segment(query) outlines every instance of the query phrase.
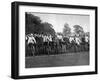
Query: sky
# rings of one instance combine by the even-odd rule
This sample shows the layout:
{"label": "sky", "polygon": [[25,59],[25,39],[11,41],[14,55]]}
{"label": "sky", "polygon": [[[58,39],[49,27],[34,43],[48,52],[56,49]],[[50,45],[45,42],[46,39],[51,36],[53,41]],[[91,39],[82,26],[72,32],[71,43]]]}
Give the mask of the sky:
{"label": "sky", "polygon": [[57,32],[62,32],[64,27],[65,22],[66,23],[69,24],[69,28],[70,26],[72,33],[73,31],[73,27],[74,25],[78,25],[82,26],[85,32],[89,32],[90,24],[90,16],[89,15],[85,15],[71,14],[60,14],[56,13],[58,14],[44,13],[35,13],[37,12],[33,13],[35,12],[30,13],[36,16],[41,17],[39,18],[43,21],[41,22],[47,22],[53,25],[54,30]]}

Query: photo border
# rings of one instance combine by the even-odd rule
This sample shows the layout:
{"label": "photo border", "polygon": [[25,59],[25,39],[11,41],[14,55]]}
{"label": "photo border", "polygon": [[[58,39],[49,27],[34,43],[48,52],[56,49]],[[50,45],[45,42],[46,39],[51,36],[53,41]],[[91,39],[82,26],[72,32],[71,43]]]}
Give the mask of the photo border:
{"label": "photo border", "polygon": [[[97,68],[97,50],[98,52],[97,48],[98,50],[97,46],[98,42],[97,39],[98,41],[97,34],[97,28],[98,30],[97,25],[98,24],[97,21],[98,23],[97,19],[97,15],[98,11],[96,6],[88,6],[74,5],[54,4],[43,3],[39,3],[23,2],[12,2],[11,11],[11,16],[12,14],[11,19],[12,20],[11,23],[12,26],[11,31],[12,29],[11,36],[12,36],[11,41],[11,48],[12,46],[11,50],[12,54],[11,52],[11,77],[14,79],[20,79],[31,78],[35,78],[50,77],[65,76],[80,75],[96,74],[98,73]],[[81,9],[86,9],[95,10],[95,71],[83,72],[66,73],[52,74],[35,75],[31,75],[21,76],[19,74],[19,7],[20,5],[29,6],[35,6],[50,7],[64,8],[68,8]]]}

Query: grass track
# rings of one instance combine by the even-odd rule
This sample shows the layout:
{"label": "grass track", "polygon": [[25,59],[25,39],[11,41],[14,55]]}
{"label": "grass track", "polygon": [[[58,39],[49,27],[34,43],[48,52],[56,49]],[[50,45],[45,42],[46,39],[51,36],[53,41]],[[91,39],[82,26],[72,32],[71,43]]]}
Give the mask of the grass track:
{"label": "grass track", "polygon": [[28,68],[44,67],[51,67],[66,66],[72,66],[85,65],[89,65],[89,52],[81,52],[77,53],[69,53],[65,54],[53,55],[49,55],[39,56],[25,57],[25,67]]}

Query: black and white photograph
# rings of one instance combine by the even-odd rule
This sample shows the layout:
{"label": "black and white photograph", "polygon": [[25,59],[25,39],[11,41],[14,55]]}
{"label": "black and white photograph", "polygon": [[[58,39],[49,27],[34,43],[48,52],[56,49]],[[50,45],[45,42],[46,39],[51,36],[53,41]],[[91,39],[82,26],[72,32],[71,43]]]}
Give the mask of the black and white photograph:
{"label": "black and white photograph", "polygon": [[21,2],[13,2],[12,5],[12,58],[11,63],[12,67],[11,72],[11,77],[15,79],[34,78],[50,77],[61,76],[84,75],[89,74],[97,74],[97,7],[95,6],[90,6],[72,5],[52,4],[45,3],[41,3]]}
{"label": "black and white photograph", "polygon": [[28,68],[45,67],[50,67],[67,66],[78,66],[89,65],[89,57],[90,49],[89,51],[90,45],[90,30],[89,32],[90,26],[90,17],[89,15],[75,14],[60,14],[56,13],[52,14],[48,13],[42,13],[26,12],[25,15],[25,67]]}

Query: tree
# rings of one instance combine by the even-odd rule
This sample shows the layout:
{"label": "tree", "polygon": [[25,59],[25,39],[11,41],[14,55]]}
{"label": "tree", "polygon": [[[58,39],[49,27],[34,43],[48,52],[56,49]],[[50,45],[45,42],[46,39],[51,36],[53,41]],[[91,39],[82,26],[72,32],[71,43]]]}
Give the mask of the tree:
{"label": "tree", "polygon": [[74,33],[77,35],[83,35],[84,33],[84,32],[83,28],[79,25],[75,25],[73,26],[74,28]]}
{"label": "tree", "polygon": [[63,32],[64,37],[65,36],[69,36],[71,33],[71,27],[70,29],[69,24],[65,23],[64,25]]}
{"label": "tree", "polygon": [[32,14],[28,13],[26,13],[25,16],[25,22],[26,30],[26,34],[31,33],[37,32],[38,28],[39,30],[41,26],[40,27],[41,23],[41,22],[40,18]]}
{"label": "tree", "polygon": [[55,30],[53,29],[53,25],[47,22],[42,22],[42,20],[40,19],[41,18],[30,13],[26,13],[25,18],[26,34],[32,33],[36,33],[40,34],[43,33],[47,33],[53,35],[55,35]]}
{"label": "tree", "polygon": [[55,30],[53,29],[53,25],[47,22],[43,22],[42,25],[41,33],[42,32],[45,34],[50,34],[54,36],[55,36]]}
{"label": "tree", "polygon": [[34,15],[30,13],[26,13],[25,17],[26,15],[26,24],[34,24],[34,25],[42,23],[41,22],[41,21],[40,17]]}

